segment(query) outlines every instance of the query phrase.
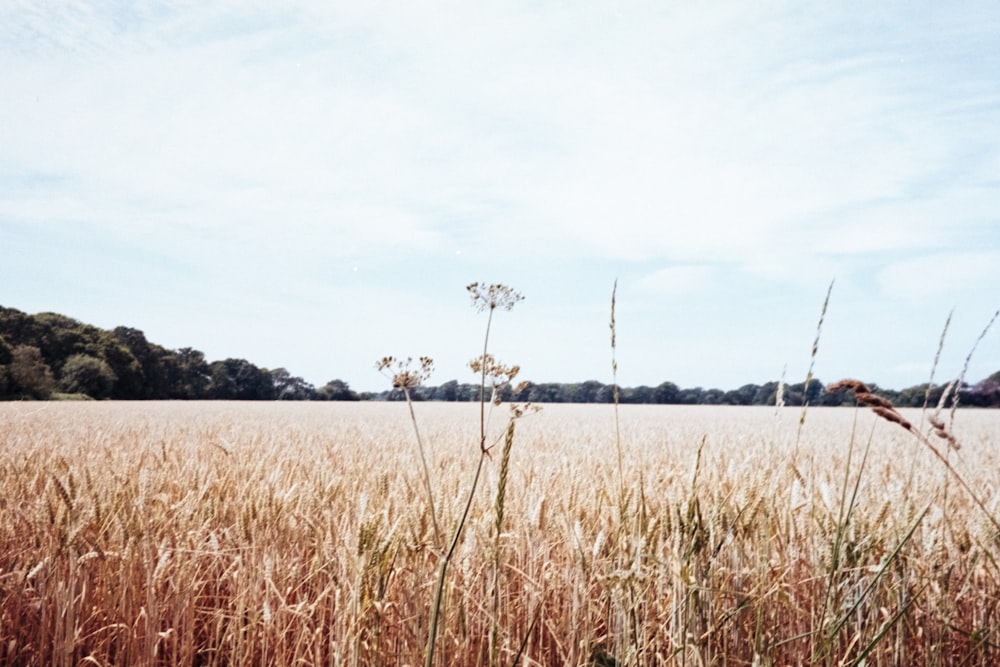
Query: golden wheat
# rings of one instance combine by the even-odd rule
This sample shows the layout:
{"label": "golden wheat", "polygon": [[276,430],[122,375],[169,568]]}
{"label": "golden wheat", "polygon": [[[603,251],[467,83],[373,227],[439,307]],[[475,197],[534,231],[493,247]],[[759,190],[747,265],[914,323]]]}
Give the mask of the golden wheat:
{"label": "golden wheat", "polygon": [[[968,496],[944,491],[940,464],[925,451],[911,471],[912,435],[864,410],[813,408],[801,434],[795,409],[760,408],[621,406],[622,478],[628,515],[622,518],[612,406],[551,406],[518,422],[518,442],[505,470],[495,460],[482,472],[488,489],[504,485],[502,500],[484,492],[474,500],[444,591],[438,657],[448,665],[509,664],[517,654],[521,665],[850,664],[993,664],[1000,656],[998,532]],[[0,407],[0,665],[416,665],[423,660],[439,554],[407,413],[397,404],[91,403]],[[463,512],[479,436],[477,404],[421,404],[421,432],[433,448],[434,493],[442,528],[454,526]],[[966,446],[951,460],[992,511],[997,510],[999,412],[962,410],[948,433]],[[839,493],[845,472],[859,481],[848,522]],[[788,464],[797,442],[816,472],[806,476]],[[846,457],[851,437],[872,445],[866,462]],[[916,412],[899,410],[902,420],[913,423]]]}

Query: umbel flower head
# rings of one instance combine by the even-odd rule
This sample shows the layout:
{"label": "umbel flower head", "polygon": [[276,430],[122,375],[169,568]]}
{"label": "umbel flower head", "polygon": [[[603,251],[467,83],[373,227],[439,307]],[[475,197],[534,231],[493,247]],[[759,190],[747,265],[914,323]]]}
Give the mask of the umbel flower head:
{"label": "umbel flower head", "polygon": [[511,382],[519,374],[520,368],[518,365],[507,366],[501,363],[491,354],[486,354],[475,358],[469,361],[469,366],[472,371],[477,374],[481,374],[485,377],[487,384],[495,386],[503,385]]}
{"label": "umbel flower head", "polygon": [[520,370],[518,365],[507,366],[501,363],[491,354],[487,353],[469,361],[468,365],[473,372],[481,375],[484,387],[488,386],[492,388],[492,403],[499,404],[500,400],[499,388],[510,383],[518,374]]}
{"label": "umbel flower head", "polygon": [[433,370],[433,361],[430,357],[422,356],[418,358],[419,368],[411,368],[413,361],[412,356],[405,359],[387,356],[380,359],[376,364],[376,369],[384,375],[391,378],[393,389],[410,389],[418,386],[429,378]]}
{"label": "umbel flower head", "polygon": [[510,311],[516,303],[524,299],[522,294],[503,284],[489,284],[474,282],[465,287],[471,296],[473,306],[480,312],[500,308]]}

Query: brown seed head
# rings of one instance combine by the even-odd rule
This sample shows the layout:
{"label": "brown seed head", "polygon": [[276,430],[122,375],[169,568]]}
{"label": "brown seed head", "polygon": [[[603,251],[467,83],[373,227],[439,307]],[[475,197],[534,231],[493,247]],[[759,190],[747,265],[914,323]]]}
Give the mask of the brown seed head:
{"label": "brown seed head", "polygon": [[494,386],[504,385],[510,382],[518,375],[520,368],[516,365],[507,366],[501,363],[491,354],[487,353],[469,361],[469,366],[474,373],[481,374],[485,374],[487,384]]}
{"label": "brown seed head", "polygon": [[830,393],[848,389],[857,394],[858,393],[870,394],[871,392],[869,387],[864,383],[859,380],[851,379],[844,379],[829,385],[825,390]]}
{"label": "brown seed head", "polygon": [[413,361],[412,356],[405,359],[387,356],[376,362],[376,369],[391,379],[393,388],[413,388],[418,386],[429,378],[433,370],[433,361],[430,357],[422,356],[418,358],[419,368],[410,368]]}
{"label": "brown seed head", "polygon": [[859,404],[871,407],[881,407],[892,410],[894,409],[893,403],[889,400],[883,397],[874,394],[862,392],[856,392],[855,395],[856,399]]}
{"label": "brown seed head", "polygon": [[878,415],[889,422],[900,424],[899,425],[907,430],[912,430],[912,424],[901,416],[900,414],[893,409],[887,408],[880,406],[875,406],[870,409]]}
{"label": "brown seed head", "polygon": [[529,413],[536,413],[542,411],[542,406],[536,405],[528,402],[523,404],[515,403],[510,403],[510,409],[511,419],[518,419]]}

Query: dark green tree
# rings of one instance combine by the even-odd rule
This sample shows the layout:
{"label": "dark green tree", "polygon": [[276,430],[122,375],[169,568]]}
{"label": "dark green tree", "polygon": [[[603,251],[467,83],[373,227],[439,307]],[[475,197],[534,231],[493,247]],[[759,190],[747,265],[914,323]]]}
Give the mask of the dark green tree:
{"label": "dark green tree", "polygon": [[62,366],[59,384],[61,390],[68,393],[85,394],[93,398],[102,399],[110,396],[116,381],[116,377],[110,366],[102,359],[84,354],[75,354],[70,356]]}
{"label": "dark green tree", "polygon": [[110,331],[96,330],[93,341],[86,346],[83,352],[92,356],[104,359],[114,373],[117,379],[111,393],[111,398],[122,400],[134,400],[144,398],[145,386],[145,379],[141,365],[129,349]]}
{"label": "dark green tree", "polygon": [[3,335],[0,335],[0,365],[6,366],[12,361],[13,356],[11,347],[6,340]]}
{"label": "dark green tree", "polygon": [[752,401],[752,405],[760,405],[775,406],[777,399],[777,394],[778,382],[771,381],[759,386],[755,392]]}
{"label": "dark green tree", "polygon": [[654,401],[659,404],[675,404],[679,402],[680,388],[673,382],[666,381],[655,387],[653,394]]}
{"label": "dark green tree", "polygon": [[981,381],[974,385],[964,388],[960,393],[960,404],[963,405],[979,407],[1000,407],[1000,382],[991,377]]}
{"label": "dark green tree", "polygon": [[13,357],[12,349],[3,336],[0,334],[0,399],[4,398],[10,395],[10,382],[9,365]]}
{"label": "dark green tree", "polygon": [[322,400],[339,401],[355,401],[359,400],[358,394],[351,389],[348,383],[339,379],[333,379],[317,390],[317,397]]}
{"label": "dark green tree", "polygon": [[210,364],[211,378],[209,393],[211,398],[229,400],[273,400],[275,396],[274,388],[270,373],[265,370],[261,369],[245,359],[232,358]]}
{"label": "dark green tree", "polygon": [[434,400],[446,401],[451,402],[457,400],[458,388],[458,384],[457,380],[450,380],[438,386],[433,396]]}
{"label": "dark green tree", "polygon": [[693,405],[702,403],[702,398],[705,391],[700,387],[695,387],[691,388],[684,388],[679,391],[678,400],[680,404]]}
{"label": "dark green tree", "polygon": [[720,405],[725,403],[725,393],[723,390],[716,388],[712,388],[703,392],[701,399],[701,403],[707,405]]}
{"label": "dark green tree", "polygon": [[168,378],[169,392],[167,397],[175,399],[197,400],[208,398],[208,392],[212,376],[211,369],[203,353],[196,349],[189,347],[183,347],[173,352],[164,362]]}
{"label": "dark green tree", "polygon": [[620,391],[620,403],[627,404],[649,404],[655,402],[655,389],[645,385],[641,385],[636,387],[624,388]]}
{"label": "dark green tree", "polygon": [[169,364],[168,360],[173,354],[164,348],[148,341],[145,335],[141,330],[129,327],[119,326],[112,331],[113,335],[124,348],[128,350],[138,363],[142,373],[142,388],[134,398],[155,399],[164,399],[170,397],[171,392]]}
{"label": "dark green tree", "polygon": [[601,382],[594,380],[588,380],[572,386],[572,389],[567,391],[567,400],[579,403],[592,403],[596,402],[600,391],[603,386]]}
{"label": "dark green tree", "polygon": [[564,402],[560,385],[556,383],[544,383],[532,385],[529,391],[527,401],[534,403],[553,403]]}
{"label": "dark green tree", "polygon": [[55,386],[53,375],[50,368],[44,359],[39,348],[27,345],[18,345],[12,349],[12,357],[9,367],[9,374],[13,392],[24,397],[43,400],[49,398]]}
{"label": "dark green tree", "polygon": [[609,384],[607,385],[603,385],[595,397],[595,402],[605,404],[609,404],[614,402],[614,394],[615,384]]}
{"label": "dark green tree", "polygon": [[271,377],[275,399],[280,400],[310,400],[316,396],[316,391],[314,386],[298,376],[292,376],[290,372],[284,368],[278,368],[269,371]]}
{"label": "dark green tree", "polygon": [[745,406],[752,405],[755,397],[760,387],[755,384],[746,384],[737,389],[725,392],[723,403],[731,405],[740,405]]}

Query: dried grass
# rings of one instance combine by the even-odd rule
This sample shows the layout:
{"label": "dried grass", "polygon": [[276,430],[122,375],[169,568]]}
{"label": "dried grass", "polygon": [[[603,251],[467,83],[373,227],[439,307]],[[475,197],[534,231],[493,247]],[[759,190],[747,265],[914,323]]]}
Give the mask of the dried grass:
{"label": "dried grass", "polygon": [[[621,530],[614,425],[610,406],[550,406],[518,424],[518,453],[505,472],[502,531],[498,533],[497,498],[483,493],[474,502],[447,581],[437,651],[443,665],[477,665],[489,662],[491,629],[499,664],[546,665],[856,664],[995,664],[1000,658],[998,530],[966,494],[944,494],[939,461],[926,453],[912,462],[913,436],[866,411],[813,408],[800,437],[796,407],[781,410],[776,429],[773,409],[621,406],[622,475],[629,509],[628,530]],[[438,559],[419,461],[405,413],[392,404],[60,403],[33,413],[20,404],[0,404],[0,665],[413,665],[422,662]],[[453,526],[464,510],[466,483],[474,470],[467,446],[479,438],[474,404],[422,404],[421,429],[435,445],[435,487],[442,526]],[[948,433],[965,445],[954,463],[990,509],[997,510],[999,413],[963,410]],[[868,460],[845,459],[851,432],[871,433]],[[815,461],[814,478],[786,465],[799,438],[801,450]],[[841,490],[847,475],[857,482],[846,522]],[[492,464],[483,471],[485,486],[496,488],[502,471]],[[498,543],[504,552],[499,573],[492,571]],[[910,423],[917,413],[898,411]]]}

